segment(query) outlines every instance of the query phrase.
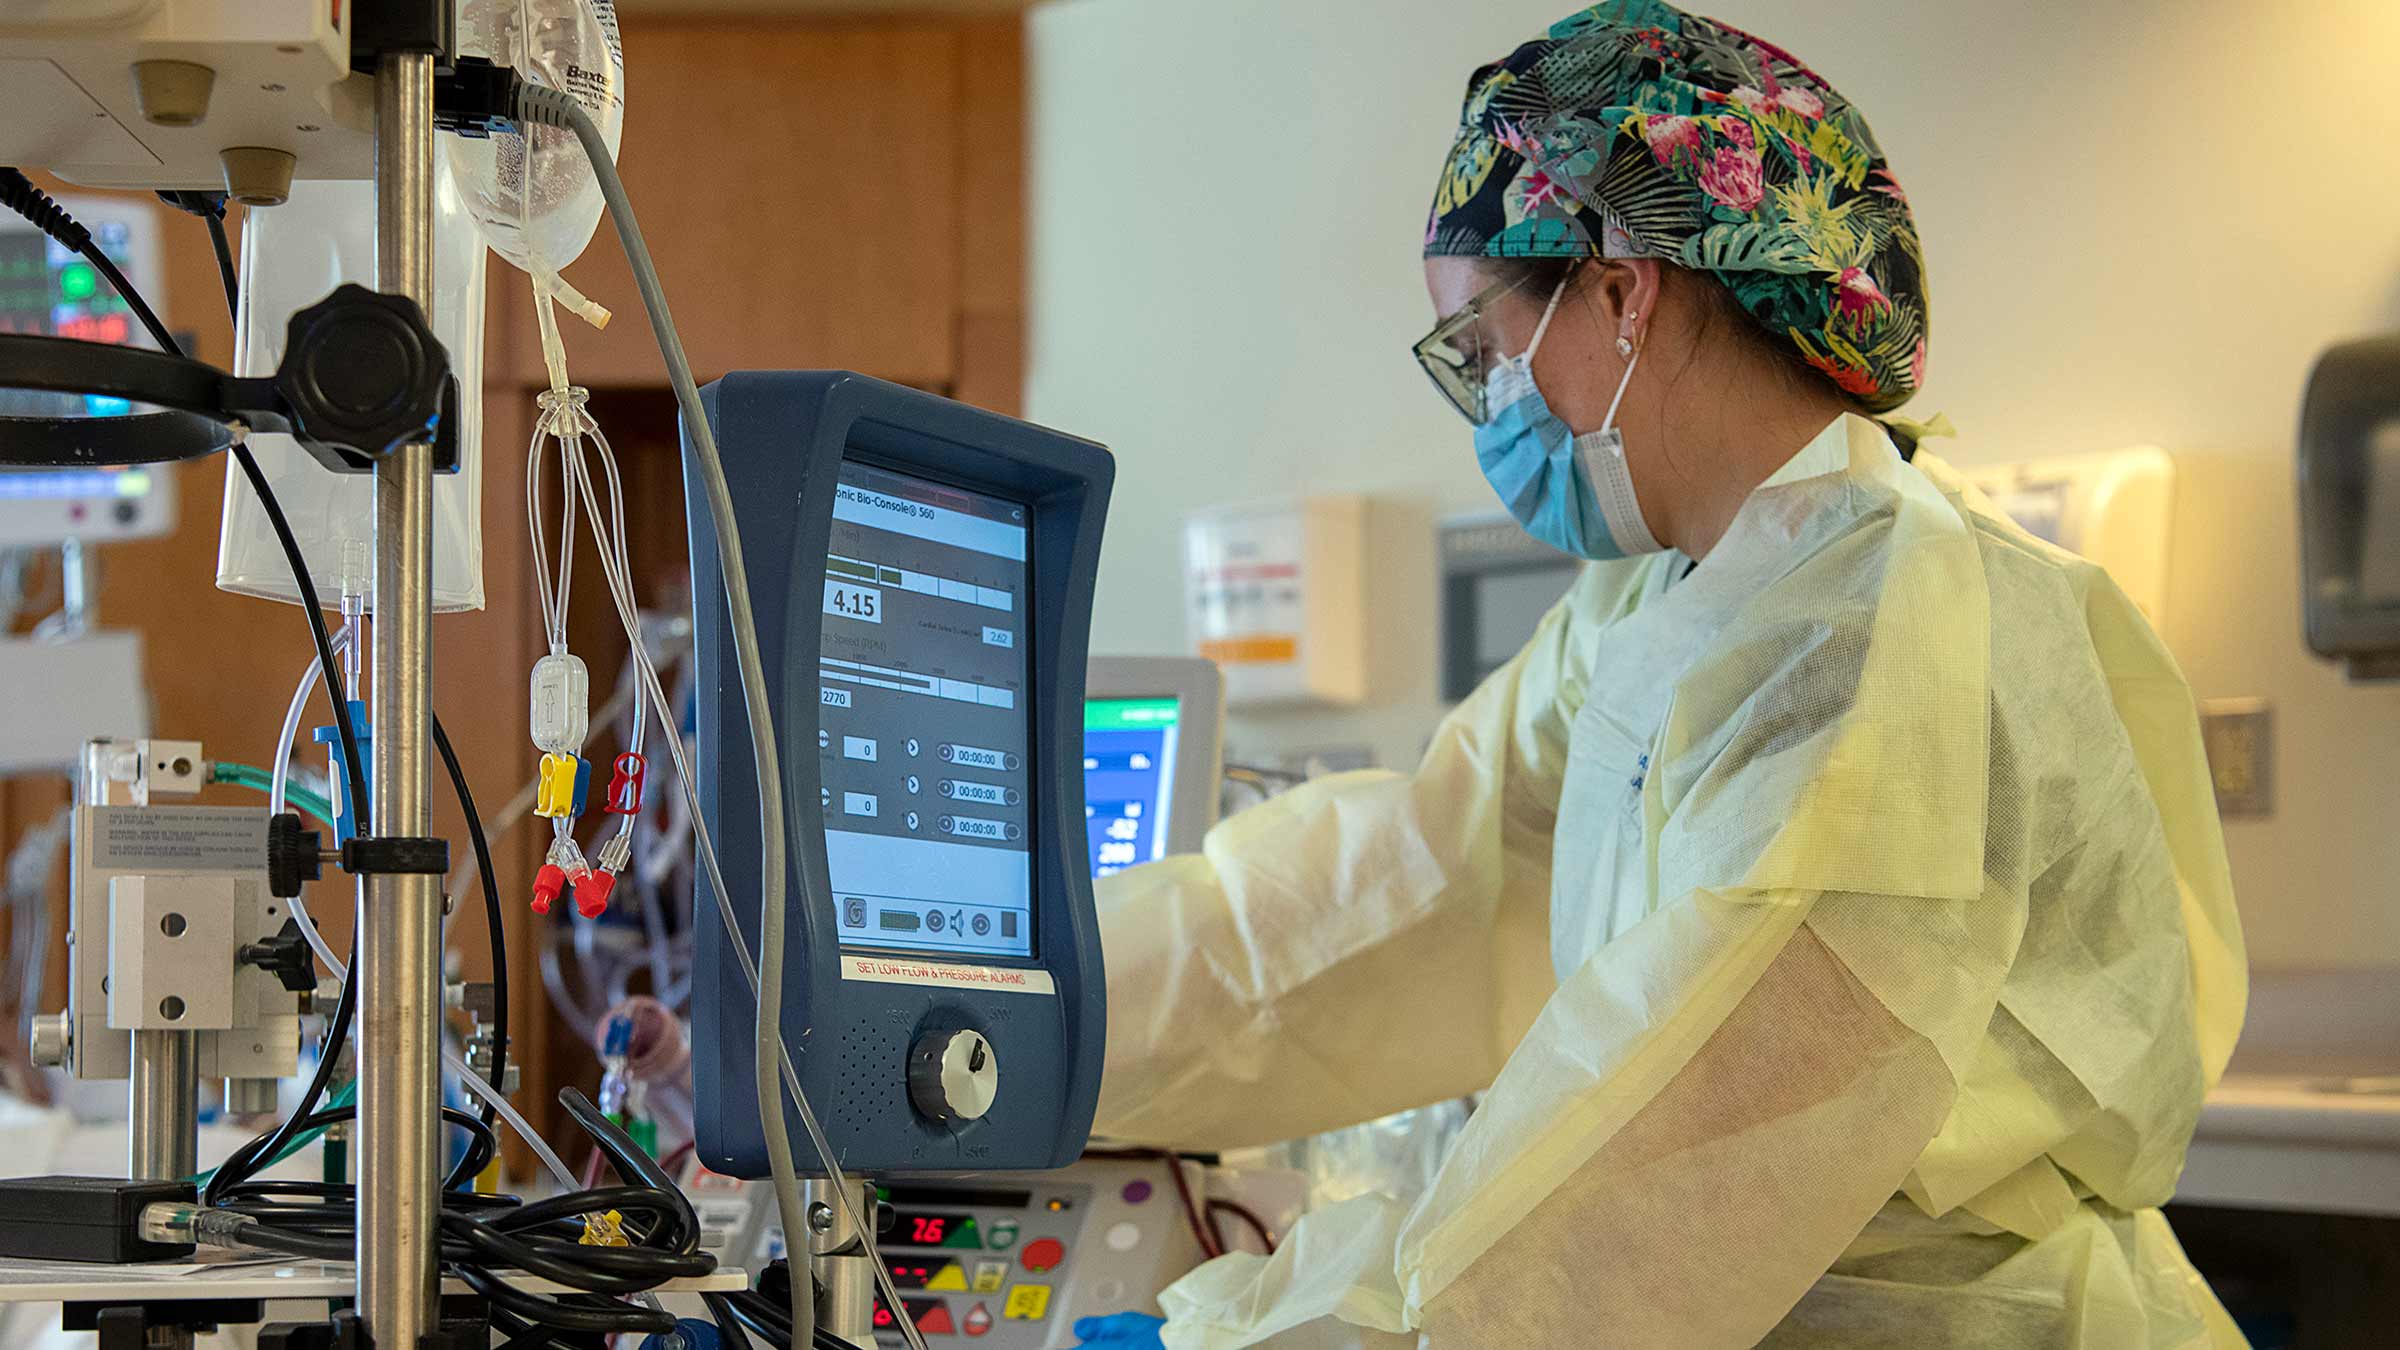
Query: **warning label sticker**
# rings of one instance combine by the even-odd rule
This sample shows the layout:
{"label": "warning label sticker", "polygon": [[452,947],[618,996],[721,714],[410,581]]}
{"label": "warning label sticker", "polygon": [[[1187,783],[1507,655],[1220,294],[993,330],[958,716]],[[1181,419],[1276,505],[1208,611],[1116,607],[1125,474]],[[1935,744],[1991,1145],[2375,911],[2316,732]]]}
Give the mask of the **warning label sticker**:
{"label": "warning label sticker", "polygon": [[1055,996],[1055,981],[1046,970],[950,964],[899,958],[843,954],[843,978],[867,981]]}
{"label": "warning label sticker", "polygon": [[256,871],[265,869],[268,816],[264,810],[238,807],[152,806],[95,807],[89,812],[92,825],[88,855],[92,868],[104,871]]}

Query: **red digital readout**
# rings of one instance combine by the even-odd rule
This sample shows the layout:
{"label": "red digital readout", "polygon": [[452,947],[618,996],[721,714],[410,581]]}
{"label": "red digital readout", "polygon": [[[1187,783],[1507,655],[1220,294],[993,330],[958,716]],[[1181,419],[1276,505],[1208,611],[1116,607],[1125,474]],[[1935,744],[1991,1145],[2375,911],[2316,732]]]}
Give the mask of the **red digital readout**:
{"label": "red digital readout", "polygon": [[[943,1300],[930,1298],[903,1298],[902,1307],[911,1323],[926,1334],[956,1334],[956,1324]],[[896,1328],[900,1323],[891,1308],[878,1295],[873,1314],[873,1326],[879,1330]]]}
{"label": "red digital readout", "polygon": [[129,319],[122,313],[104,315],[74,315],[61,320],[55,327],[58,336],[87,341],[115,344],[124,343],[129,335]]}
{"label": "red digital readout", "polygon": [[919,1215],[911,1217],[912,1245],[923,1246],[939,1246],[946,1240],[949,1230],[948,1216],[935,1216]]}

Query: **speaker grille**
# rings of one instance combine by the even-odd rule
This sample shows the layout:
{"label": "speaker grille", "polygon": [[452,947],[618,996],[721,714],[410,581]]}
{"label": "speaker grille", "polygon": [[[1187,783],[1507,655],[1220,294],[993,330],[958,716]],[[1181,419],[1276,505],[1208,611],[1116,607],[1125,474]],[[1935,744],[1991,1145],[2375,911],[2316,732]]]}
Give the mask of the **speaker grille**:
{"label": "speaker grille", "polygon": [[832,1128],[839,1137],[857,1140],[891,1124],[896,1109],[906,1118],[906,1086],[907,1026],[853,1024],[845,1030],[842,1060],[844,1067],[835,1086]]}

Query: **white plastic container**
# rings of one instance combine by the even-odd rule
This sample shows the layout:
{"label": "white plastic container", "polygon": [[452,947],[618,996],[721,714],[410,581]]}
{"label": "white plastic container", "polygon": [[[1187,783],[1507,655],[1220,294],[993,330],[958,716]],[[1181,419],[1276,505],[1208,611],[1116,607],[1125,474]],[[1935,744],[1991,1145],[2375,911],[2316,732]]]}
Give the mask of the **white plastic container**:
{"label": "white plastic container", "polygon": [[[286,205],[252,211],[244,225],[235,368],[243,376],[271,375],[283,355],[289,317],[346,282],[376,286],[374,184],[351,181],[296,181]],[[481,609],[486,601],[482,565],[480,451],[486,259],[484,240],[446,168],[437,163],[434,241],[434,305],[430,319],[460,387],[459,471],[434,478],[433,608],[444,612]],[[374,524],[372,475],[331,472],[287,435],[259,434],[249,442],[298,539],[323,606],[336,609],[345,591],[364,596],[371,590]],[[229,591],[299,604],[298,590],[262,507],[237,463],[228,457],[216,585]]]}

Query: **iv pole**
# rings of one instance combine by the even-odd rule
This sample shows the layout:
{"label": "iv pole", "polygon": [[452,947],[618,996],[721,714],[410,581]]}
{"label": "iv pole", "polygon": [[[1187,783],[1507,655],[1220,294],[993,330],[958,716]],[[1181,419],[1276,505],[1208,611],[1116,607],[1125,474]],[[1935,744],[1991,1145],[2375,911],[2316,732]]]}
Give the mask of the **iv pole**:
{"label": "iv pole", "polygon": [[[373,872],[358,886],[359,1072],[359,1219],[356,1230],[357,1298],[369,1334],[379,1350],[417,1350],[421,1337],[438,1330],[436,1246],[439,1196],[439,906],[437,877]],[[372,825],[376,836],[423,837],[431,834],[428,740],[431,663],[432,447],[416,442],[379,460],[375,470],[375,569],[372,593]],[[435,53],[386,52],[375,73],[378,288],[407,296],[431,313]]]}

